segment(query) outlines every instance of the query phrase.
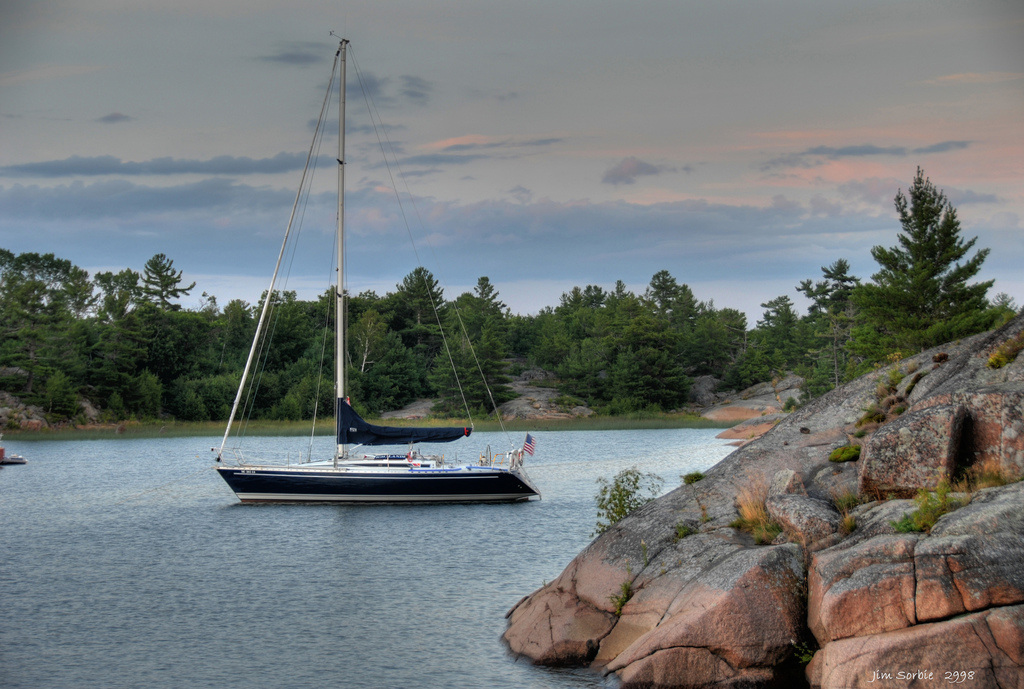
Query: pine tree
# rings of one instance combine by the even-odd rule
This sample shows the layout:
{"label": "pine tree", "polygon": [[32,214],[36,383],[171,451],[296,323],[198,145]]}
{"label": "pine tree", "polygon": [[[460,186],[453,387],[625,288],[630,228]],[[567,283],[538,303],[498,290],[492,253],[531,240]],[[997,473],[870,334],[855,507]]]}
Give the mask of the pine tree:
{"label": "pine tree", "polygon": [[169,259],[164,253],[155,254],[145,265],[142,280],[142,293],[146,299],[158,305],[161,310],[180,310],[180,305],[172,304],[170,300],[188,294],[197,284],[193,282],[187,287],[179,287],[182,281],[182,271],[175,271],[173,267],[173,260]]}
{"label": "pine tree", "polygon": [[848,358],[846,346],[850,338],[853,320],[852,292],[860,282],[858,278],[849,274],[849,262],[841,258],[829,266],[821,266],[824,280],[812,283],[809,279],[801,282],[797,289],[812,301],[806,320],[813,328],[815,337],[819,338],[827,344],[819,349],[814,347],[808,354],[817,357],[811,375],[806,377],[805,389],[814,397],[839,386],[845,374]]}
{"label": "pine tree", "polygon": [[990,250],[982,249],[964,260],[978,238],[963,241],[955,208],[919,168],[906,197],[900,189],[895,198],[895,205],[902,228],[897,237],[899,245],[888,249],[877,245],[870,251],[881,269],[872,276],[873,283],[859,285],[853,292],[851,298],[857,310],[857,323],[849,346],[851,351],[867,361],[880,361],[896,351],[905,356],[948,341],[982,331],[991,326],[993,315],[985,296],[993,281],[968,283],[978,273]]}

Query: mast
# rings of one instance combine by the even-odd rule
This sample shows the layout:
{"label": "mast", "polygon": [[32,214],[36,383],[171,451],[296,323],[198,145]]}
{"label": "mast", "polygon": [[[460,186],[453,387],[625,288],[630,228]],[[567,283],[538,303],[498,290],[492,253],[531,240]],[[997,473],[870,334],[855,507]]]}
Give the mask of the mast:
{"label": "mast", "polygon": [[[348,40],[341,39],[336,59],[340,55],[339,92],[339,102],[338,161],[337,244],[337,275],[335,329],[335,376],[337,405],[345,403],[345,352],[344,273],[344,200],[345,134],[346,61]],[[335,460],[346,455],[347,449],[345,445],[338,443],[335,455]]]}

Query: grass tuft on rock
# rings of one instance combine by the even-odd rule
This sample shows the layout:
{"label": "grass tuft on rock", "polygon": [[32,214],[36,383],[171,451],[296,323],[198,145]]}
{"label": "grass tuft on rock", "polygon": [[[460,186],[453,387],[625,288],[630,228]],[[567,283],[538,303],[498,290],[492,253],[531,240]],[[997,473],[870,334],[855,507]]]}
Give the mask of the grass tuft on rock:
{"label": "grass tuft on rock", "polygon": [[763,478],[749,483],[742,488],[737,495],[736,503],[739,517],[730,524],[733,528],[738,528],[751,534],[757,544],[770,544],[782,531],[782,527],[771,519],[766,508],[766,502],[768,494],[768,485]]}
{"label": "grass tuft on rock", "polygon": [[697,529],[692,527],[687,524],[681,522],[676,524],[675,529],[674,542],[677,542],[689,536],[698,533]]}

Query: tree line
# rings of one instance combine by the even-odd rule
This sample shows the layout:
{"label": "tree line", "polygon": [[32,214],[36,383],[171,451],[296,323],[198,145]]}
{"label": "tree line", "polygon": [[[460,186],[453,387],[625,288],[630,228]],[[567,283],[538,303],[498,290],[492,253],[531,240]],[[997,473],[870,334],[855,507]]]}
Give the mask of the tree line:
{"label": "tree line", "polygon": [[[507,383],[520,367],[537,366],[553,373],[565,405],[585,404],[606,415],[666,411],[684,406],[693,377],[713,375],[728,389],[740,389],[793,371],[806,379],[805,395],[815,397],[885,361],[991,328],[1012,316],[1017,307],[1005,293],[988,299],[992,281],[972,282],[989,252],[962,237],[955,208],[919,169],[906,195],[899,190],[894,201],[901,228],[897,246],[871,249],[879,270],[867,281],[850,274],[850,263],[841,257],[795,287],[811,304],[803,315],[786,294],[763,303],[763,317],[751,326],[742,312],[699,299],[666,269],[654,274],[643,293],[630,292],[620,280],[610,291],[595,285],[575,287],[535,315],[512,314],[489,279],[481,276],[474,289],[449,300],[430,271],[417,267],[387,294],[361,292],[346,299],[348,391],[357,410],[370,417],[425,396],[438,399],[438,414],[484,416],[514,395]],[[61,257],[0,250],[0,388],[45,409],[54,421],[77,418],[81,397],[95,405],[107,420],[171,416],[184,420],[221,420],[228,416],[257,324],[259,307],[236,299],[222,307],[206,292],[198,309],[184,310],[176,301],[193,291],[167,256],[157,253],[142,269],[90,274]],[[273,295],[266,327],[274,343],[261,354],[256,382],[261,393],[248,410],[256,418],[293,419],[333,415],[334,289],[313,300],[301,300],[289,290]]]}

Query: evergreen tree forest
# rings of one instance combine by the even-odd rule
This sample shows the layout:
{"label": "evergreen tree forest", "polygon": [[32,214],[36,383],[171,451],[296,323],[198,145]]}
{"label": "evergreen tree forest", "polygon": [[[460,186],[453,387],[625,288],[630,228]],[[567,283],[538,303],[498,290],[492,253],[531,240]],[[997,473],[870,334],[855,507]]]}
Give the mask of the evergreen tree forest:
{"label": "evergreen tree forest", "polygon": [[[815,397],[886,361],[999,325],[1013,315],[1017,306],[1004,293],[988,298],[991,282],[973,282],[988,252],[963,237],[954,207],[919,169],[906,195],[901,190],[894,200],[901,229],[896,247],[874,247],[871,252],[880,269],[868,279],[851,275],[849,261],[841,257],[793,287],[809,301],[803,314],[786,294],[764,302],[762,318],[751,325],[740,311],[702,300],[667,270],[655,273],[643,293],[630,292],[621,280],[610,291],[595,285],[576,286],[535,315],[512,314],[487,276],[480,277],[473,291],[447,296],[429,271],[418,267],[385,295],[365,291],[347,298],[348,351],[345,358],[349,393],[356,410],[370,418],[425,397],[438,400],[436,414],[482,418],[512,396],[509,377],[528,366],[551,372],[566,404],[584,404],[605,415],[668,412],[684,406],[693,377],[711,375],[727,389],[740,389],[793,372],[805,377],[805,396]],[[43,408],[54,422],[77,419],[82,397],[99,410],[105,420],[173,418],[187,421],[222,420],[228,417],[263,304],[234,300],[222,306],[206,293],[197,309],[182,309],[178,302],[193,290],[169,257],[158,253],[138,272],[130,268],[93,275],[54,254],[14,253],[0,247],[0,389]],[[333,415],[333,290],[307,302],[286,290],[274,295],[266,327],[274,342],[259,359],[259,395],[252,408],[254,418],[295,419]]]}

